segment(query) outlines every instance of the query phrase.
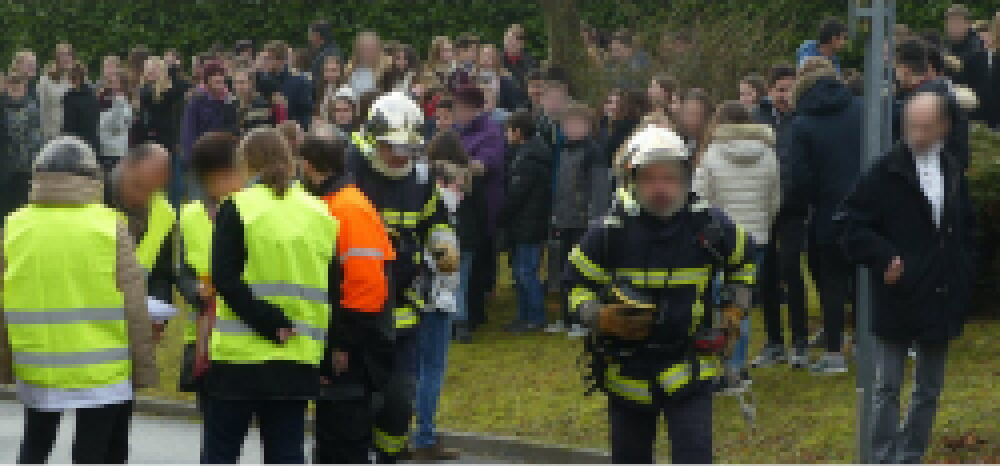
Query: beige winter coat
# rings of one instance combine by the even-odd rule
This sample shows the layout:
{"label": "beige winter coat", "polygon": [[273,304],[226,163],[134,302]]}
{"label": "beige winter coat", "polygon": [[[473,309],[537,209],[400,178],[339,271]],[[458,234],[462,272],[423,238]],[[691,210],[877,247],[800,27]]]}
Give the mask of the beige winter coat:
{"label": "beige winter coat", "polygon": [[780,205],[780,176],[778,161],[774,150],[775,136],[770,126],[759,124],[741,124],[737,125],[720,125],[715,129],[711,143],[707,148],[695,175],[694,190],[702,198],[726,212],[734,222],[744,228],[758,244],[768,244],[770,228]]}
{"label": "beige winter coat", "polygon": [[[124,295],[126,317],[132,357],[132,385],[137,389],[158,385],[158,373],[155,362],[152,324],[147,312],[145,279],[137,262],[134,243],[123,220],[117,228],[117,262],[116,271],[117,285]],[[59,173],[39,173],[32,182],[31,202],[58,204],[81,204],[101,201],[102,187],[100,182],[77,176]],[[11,384],[15,382],[13,371],[12,353],[3,312],[0,312],[0,384]],[[0,240],[0,276],[6,268],[6,258]]]}

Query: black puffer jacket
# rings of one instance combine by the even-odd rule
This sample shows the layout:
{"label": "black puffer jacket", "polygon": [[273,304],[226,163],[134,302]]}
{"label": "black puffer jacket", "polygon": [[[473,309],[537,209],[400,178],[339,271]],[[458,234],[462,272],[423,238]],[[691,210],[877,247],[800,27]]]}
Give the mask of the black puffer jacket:
{"label": "black puffer jacket", "polygon": [[546,239],[551,205],[551,150],[540,137],[536,137],[525,143],[517,146],[508,145],[509,175],[507,179],[505,202],[498,216],[498,225],[506,229],[511,244],[540,244]]}

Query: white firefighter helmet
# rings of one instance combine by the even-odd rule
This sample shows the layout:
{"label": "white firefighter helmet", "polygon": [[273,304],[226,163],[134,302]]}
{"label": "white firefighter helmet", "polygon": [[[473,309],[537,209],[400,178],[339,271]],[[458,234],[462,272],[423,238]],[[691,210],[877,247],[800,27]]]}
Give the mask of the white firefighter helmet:
{"label": "white firefighter helmet", "polygon": [[[624,150],[616,164],[622,178],[630,181],[633,177],[635,170],[642,166],[661,161],[677,161],[689,164],[690,154],[682,138],[672,130],[660,127],[650,126],[640,130],[627,140],[624,146]],[[688,165],[688,171],[692,168]]]}
{"label": "white firefighter helmet", "polygon": [[395,145],[421,146],[424,142],[422,134],[424,126],[424,119],[421,109],[414,101],[401,92],[396,91],[388,93],[378,98],[372,105],[362,129],[363,139],[373,146],[375,142],[385,142]]}

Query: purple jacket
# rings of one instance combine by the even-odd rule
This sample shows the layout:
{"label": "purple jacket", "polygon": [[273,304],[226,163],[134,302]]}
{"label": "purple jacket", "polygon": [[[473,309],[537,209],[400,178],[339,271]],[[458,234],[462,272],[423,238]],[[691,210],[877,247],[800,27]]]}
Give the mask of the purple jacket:
{"label": "purple jacket", "polygon": [[[476,160],[481,162],[486,170],[484,176],[486,185],[488,230],[490,236],[494,236],[496,231],[497,216],[503,204],[504,176],[505,139],[504,128],[493,120],[489,113],[483,113],[467,125],[459,128],[459,134],[464,148],[470,160]],[[482,178],[477,178],[477,182],[482,182]]]}
{"label": "purple jacket", "polygon": [[238,120],[236,107],[229,97],[225,100],[214,99],[201,89],[196,89],[188,100],[183,117],[181,131],[181,144],[183,152],[182,156],[187,159],[190,155],[195,143],[202,134],[215,131],[226,131],[238,134]]}

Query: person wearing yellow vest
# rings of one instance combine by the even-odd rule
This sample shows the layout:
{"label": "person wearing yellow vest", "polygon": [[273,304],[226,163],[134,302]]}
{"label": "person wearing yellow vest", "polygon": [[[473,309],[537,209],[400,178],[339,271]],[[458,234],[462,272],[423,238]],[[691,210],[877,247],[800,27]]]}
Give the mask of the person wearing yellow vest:
{"label": "person wearing yellow vest", "polygon": [[[326,203],[330,212],[340,223],[337,241],[337,253],[340,258],[341,287],[335,293],[340,298],[335,304],[336,322],[334,330],[340,336],[338,348],[331,348],[330,358],[339,358],[337,369],[325,363],[322,368],[324,378],[315,412],[315,451],[313,462],[320,464],[368,463],[373,443],[373,418],[372,393],[384,390],[393,355],[391,338],[392,320],[386,263],[396,258],[388,234],[375,208],[353,183],[351,176],[345,172],[344,164],[347,141],[331,134],[321,135],[316,131],[306,137],[299,151],[306,189]],[[321,128],[314,124],[313,131]]]}
{"label": "person wearing yellow vest", "polygon": [[73,463],[123,464],[128,457],[128,432],[135,389],[157,385],[151,322],[147,314],[144,279],[136,260],[134,244],[120,215],[101,204],[101,171],[91,148],[76,137],[60,137],[46,144],[35,163],[29,203],[9,216],[2,233],[0,253],[3,281],[2,312],[0,316],[0,384],[16,384],[19,399],[24,406],[25,430],[18,458],[18,463],[44,463],[53,449],[63,410],[76,409],[76,432],[72,455]]}
{"label": "person wearing yellow vest", "polygon": [[111,173],[105,191],[106,204],[119,211],[127,221],[128,229],[136,243],[136,252],[139,263],[146,276],[151,317],[156,321],[157,338],[162,330],[164,322],[176,313],[172,306],[175,286],[186,298],[195,298],[196,283],[185,283],[180,281],[173,265],[174,252],[176,248],[174,235],[176,215],[163,193],[169,177],[169,154],[161,145],[149,143],[133,148]]}
{"label": "person wearing yellow vest", "polygon": [[194,281],[198,283],[197,299],[188,302],[190,309],[184,320],[183,338],[185,343],[179,388],[183,391],[198,392],[199,380],[206,369],[216,302],[211,277],[211,246],[215,218],[220,203],[233,193],[243,188],[246,182],[245,171],[237,153],[239,140],[230,133],[212,132],[203,134],[193,147],[190,162],[193,177],[205,195],[205,201],[192,201],[181,208],[179,225],[183,243],[182,281]]}
{"label": "person wearing yellow vest", "polygon": [[264,463],[305,463],[305,418],[307,403],[319,393],[320,366],[330,339],[331,299],[329,291],[340,286],[336,279],[339,262],[335,254],[339,222],[328,213],[325,205],[292,181],[294,167],[288,144],[276,129],[264,126],[251,131],[241,142],[239,152],[255,184],[228,197],[218,208],[212,242],[211,277],[219,298],[211,341],[211,366],[202,380],[201,407],[203,422],[201,462],[207,464],[237,463],[244,440],[255,417],[260,430]]}

